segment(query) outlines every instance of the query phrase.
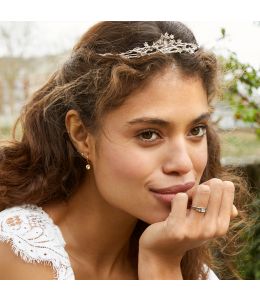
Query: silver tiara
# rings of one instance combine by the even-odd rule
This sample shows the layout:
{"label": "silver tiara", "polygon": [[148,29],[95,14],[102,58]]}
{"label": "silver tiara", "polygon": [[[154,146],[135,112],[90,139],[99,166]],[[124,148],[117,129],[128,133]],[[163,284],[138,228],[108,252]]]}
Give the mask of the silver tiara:
{"label": "silver tiara", "polygon": [[100,54],[101,56],[118,55],[125,58],[138,58],[146,55],[150,55],[157,52],[160,52],[164,54],[173,53],[182,53],[184,52],[192,54],[197,50],[199,49],[198,45],[197,45],[193,43],[185,43],[180,40],[181,39],[175,40],[175,39],[173,34],[169,35],[167,32],[165,34],[161,34],[160,38],[155,42],[154,41],[152,45],[150,45],[146,42],[145,42],[143,47],[137,47],[126,52],[121,53],[117,54],[109,53]]}

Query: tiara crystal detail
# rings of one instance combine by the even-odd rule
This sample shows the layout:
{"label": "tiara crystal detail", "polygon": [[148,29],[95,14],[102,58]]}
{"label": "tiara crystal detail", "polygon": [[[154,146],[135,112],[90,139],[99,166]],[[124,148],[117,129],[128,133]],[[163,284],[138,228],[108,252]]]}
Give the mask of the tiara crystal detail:
{"label": "tiara crystal detail", "polygon": [[155,42],[154,41],[152,45],[150,45],[146,42],[145,42],[143,47],[137,47],[126,52],[121,53],[117,54],[109,53],[99,54],[102,56],[114,55],[118,55],[125,58],[138,58],[146,55],[150,55],[154,53],[160,52],[164,54],[173,53],[182,53],[184,52],[192,54],[197,50],[199,49],[198,45],[197,45],[193,43],[185,43],[180,40],[181,39],[175,40],[175,39],[173,34],[170,35],[166,32],[165,34],[161,34],[160,38]]}

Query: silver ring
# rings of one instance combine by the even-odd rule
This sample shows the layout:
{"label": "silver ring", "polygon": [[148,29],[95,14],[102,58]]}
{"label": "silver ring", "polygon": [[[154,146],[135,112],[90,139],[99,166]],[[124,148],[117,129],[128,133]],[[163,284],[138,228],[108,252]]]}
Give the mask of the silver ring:
{"label": "silver ring", "polygon": [[191,206],[191,208],[200,213],[206,213],[207,209],[208,208],[201,207]]}

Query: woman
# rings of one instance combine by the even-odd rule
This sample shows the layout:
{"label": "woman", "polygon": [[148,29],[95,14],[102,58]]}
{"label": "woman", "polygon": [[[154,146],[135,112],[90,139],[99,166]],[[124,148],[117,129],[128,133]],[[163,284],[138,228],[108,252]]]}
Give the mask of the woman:
{"label": "woman", "polygon": [[87,31],[73,49],[71,56],[25,106],[18,121],[22,126],[22,138],[1,146],[0,185],[2,211],[0,215],[0,279],[212,279],[217,277],[211,269],[215,265],[211,253],[213,242],[228,236],[230,219],[240,223],[243,216],[236,211],[242,208],[241,202],[246,192],[241,187],[241,180],[223,170],[220,164],[219,141],[210,120],[213,99],[219,87],[219,68],[215,56],[199,47],[191,31],[181,22],[100,22]]}

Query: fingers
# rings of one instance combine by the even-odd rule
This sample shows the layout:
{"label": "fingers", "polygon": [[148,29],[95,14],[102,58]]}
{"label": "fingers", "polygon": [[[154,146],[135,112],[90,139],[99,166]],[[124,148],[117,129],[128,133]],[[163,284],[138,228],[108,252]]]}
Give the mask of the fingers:
{"label": "fingers", "polygon": [[234,204],[232,207],[231,219],[233,219],[238,216],[238,211],[236,207],[235,206]]}
{"label": "fingers", "polygon": [[[207,185],[210,187],[211,193],[211,194],[208,206],[207,213],[206,214],[212,216],[210,217],[215,217],[220,214],[220,207],[222,206],[223,196],[223,191],[227,189],[229,189],[229,185],[231,185],[230,189],[234,191],[232,193],[230,196],[232,200],[233,203],[234,199],[234,192],[235,188],[233,183],[230,181],[223,181],[219,179],[215,178],[213,178],[203,183],[203,185]],[[235,206],[233,204],[231,212],[231,219],[235,218],[238,214],[238,212]],[[224,207],[229,204],[225,202],[228,201],[224,199],[225,203],[223,201]],[[225,195],[224,198],[230,198]],[[222,197],[221,195],[222,192]],[[218,208],[219,205],[219,210]]]}
{"label": "fingers", "polygon": [[227,218],[231,216],[231,213],[233,208],[234,194],[235,190],[234,185],[231,181],[224,181],[223,184],[224,186],[223,191],[222,204],[220,208],[219,215],[221,217],[227,217]]}
{"label": "fingers", "polygon": [[[210,189],[207,185],[203,185],[203,184],[198,186],[197,191],[192,202],[192,206],[199,207],[207,208],[208,206],[209,199],[210,195]],[[195,210],[191,208],[189,215],[193,220],[194,221],[199,221],[203,216],[204,218],[204,213],[200,213]]]}
{"label": "fingers", "polygon": [[[197,212],[196,210],[191,209],[190,214],[192,218],[192,224],[199,229],[200,221],[204,223],[204,233],[206,232],[210,235],[222,236],[228,231],[230,220],[237,216],[238,212],[236,208],[233,204],[234,198],[234,194],[235,190],[234,185],[231,181],[223,181],[217,178],[213,178],[207,182],[200,185],[197,188],[192,205],[195,206],[208,208],[205,214]],[[206,190],[202,193],[202,186],[209,188],[208,197],[204,194]]]}
{"label": "fingers", "polygon": [[177,194],[176,194],[172,201],[171,212],[169,216],[170,218],[175,220],[178,222],[184,222],[186,217],[188,200],[188,197],[186,193],[179,193]]}
{"label": "fingers", "polygon": [[222,235],[226,233],[228,229],[231,217],[233,207],[234,195],[235,187],[234,189],[234,184],[230,181],[224,181],[223,184],[223,193],[221,205],[219,213],[218,222],[218,235]]}
{"label": "fingers", "polygon": [[193,191],[192,206],[206,208],[206,213],[199,212],[194,209],[187,209],[188,199],[188,195],[185,193],[178,193],[174,198],[172,202],[172,207],[170,215],[169,214],[170,223],[179,226],[188,220],[189,231],[192,235],[193,230],[197,234],[198,232],[203,229],[203,235],[206,231],[212,237],[216,234],[217,237],[223,235],[228,231],[230,220],[238,215],[237,209],[233,204],[235,191],[234,184],[230,181],[224,181],[214,178],[207,182],[197,186]]}
{"label": "fingers", "polygon": [[212,220],[210,221],[216,220],[219,214],[220,208],[222,203],[223,187],[223,181],[217,178],[214,178],[207,184],[210,188],[210,199],[208,204],[207,211],[205,215],[206,218]]}

